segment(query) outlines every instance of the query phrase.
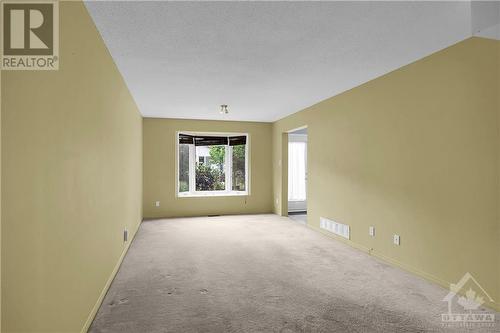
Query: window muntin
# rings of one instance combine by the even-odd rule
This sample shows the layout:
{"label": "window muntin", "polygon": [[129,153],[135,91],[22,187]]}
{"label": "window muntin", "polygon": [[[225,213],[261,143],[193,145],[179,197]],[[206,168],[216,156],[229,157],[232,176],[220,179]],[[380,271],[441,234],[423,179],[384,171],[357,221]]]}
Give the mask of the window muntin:
{"label": "window muntin", "polygon": [[177,141],[179,165],[177,183],[177,192],[179,196],[234,195],[248,195],[248,134],[192,133],[180,132]]}

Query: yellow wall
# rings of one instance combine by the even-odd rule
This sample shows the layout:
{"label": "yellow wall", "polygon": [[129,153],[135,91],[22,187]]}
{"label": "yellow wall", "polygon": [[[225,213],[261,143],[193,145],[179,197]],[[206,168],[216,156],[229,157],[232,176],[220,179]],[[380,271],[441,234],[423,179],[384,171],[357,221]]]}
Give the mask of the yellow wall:
{"label": "yellow wall", "polygon": [[[1,79],[1,287],[2,332],[76,332],[86,328],[127,247],[121,238],[124,227],[134,234],[142,218],[220,214],[269,213],[286,213],[286,162],[286,131],[304,125],[309,129],[308,224],[318,229],[320,215],[351,225],[352,238],[349,243],[443,285],[457,281],[467,271],[472,273],[496,300],[500,300],[500,95],[498,42],[473,38],[274,123],[229,122],[163,119],[142,119],[132,98],[82,3],[78,2],[60,2],[60,71],[3,72]],[[175,184],[176,171],[175,148],[176,131],[244,132],[250,135],[250,195],[245,197],[177,198]],[[401,234],[401,247],[392,245],[393,233]],[[376,226],[376,238],[368,237],[369,225]]]}
{"label": "yellow wall", "polygon": [[2,261],[2,332],[79,332],[84,327],[126,246],[122,240],[123,229],[127,228],[133,235],[142,219],[142,120],[125,84],[84,6],[81,2],[60,2],[60,71],[7,71],[2,73],[2,99],[1,103],[2,129]]}
{"label": "yellow wall", "polygon": [[2,194],[1,187],[1,141],[2,143],[1,136],[1,111],[2,99],[1,95],[2,89],[2,71],[0,70],[0,333],[2,330],[2,320],[1,301],[2,297],[1,288],[2,283],[1,282],[2,281],[1,276],[2,275],[1,270],[1,249],[2,245],[1,240],[2,219],[1,218],[2,215],[1,206],[2,199],[1,192]]}
{"label": "yellow wall", "polygon": [[[497,195],[498,203],[498,224],[497,229],[498,233],[497,240],[497,248],[498,258],[497,257],[498,266],[497,264],[498,290],[496,301],[497,305],[496,306],[498,311],[500,312],[500,251],[500,176],[498,178],[498,197]],[[496,51],[497,61],[497,97],[498,119],[498,127],[499,131],[497,141],[498,139],[498,157],[497,155],[498,163],[499,176],[500,174],[500,42],[498,42]]]}
{"label": "yellow wall", "polygon": [[[286,184],[286,162],[283,169],[279,160],[287,155],[283,147],[283,132],[304,125],[308,125],[308,225],[318,229],[320,216],[351,225],[351,245],[363,249],[445,286],[460,279],[467,271],[473,274],[494,299],[500,302],[500,280],[499,157],[498,42],[491,40],[472,38],[281,120],[273,124],[273,162],[275,213],[286,213]],[[401,235],[401,246],[395,246],[392,242],[393,233]],[[371,238],[368,234],[369,225],[376,226],[376,238]]]}
{"label": "yellow wall", "polygon": [[[144,186],[143,209],[145,218],[181,216],[193,216],[215,214],[230,214],[267,213],[272,212],[272,173],[271,156],[272,152],[271,137],[272,127],[270,123],[189,120],[166,119],[144,119],[143,162],[144,175],[143,182]],[[250,196],[186,198],[176,197],[176,151],[176,131],[226,132],[249,133],[249,155]],[[154,207],[154,201],[160,201],[160,207]]]}

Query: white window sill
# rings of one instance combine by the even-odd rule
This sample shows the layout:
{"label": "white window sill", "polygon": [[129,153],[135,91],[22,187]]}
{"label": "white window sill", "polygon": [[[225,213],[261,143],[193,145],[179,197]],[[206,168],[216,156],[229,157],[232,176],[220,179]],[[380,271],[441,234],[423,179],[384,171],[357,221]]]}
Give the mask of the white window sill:
{"label": "white window sill", "polygon": [[177,193],[177,197],[181,198],[206,197],[218,197],[239,196],[248,196],[248,192],[239,192],[215,191],[207,192],[209,191],[205,192],[201,192],[191,193],[187,192]]}

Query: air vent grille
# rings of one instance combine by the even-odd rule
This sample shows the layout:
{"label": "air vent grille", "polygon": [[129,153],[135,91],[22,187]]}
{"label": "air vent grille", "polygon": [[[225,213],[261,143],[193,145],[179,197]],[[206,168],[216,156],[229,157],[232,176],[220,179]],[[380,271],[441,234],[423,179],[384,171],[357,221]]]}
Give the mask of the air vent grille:
{"label": "air vent grille", "polygon": [[320,217],[320,228],[328,231],[335,234],[347,239],[350,239],[350,229],[349,225],[339,223],[329,219],[322,217]]}

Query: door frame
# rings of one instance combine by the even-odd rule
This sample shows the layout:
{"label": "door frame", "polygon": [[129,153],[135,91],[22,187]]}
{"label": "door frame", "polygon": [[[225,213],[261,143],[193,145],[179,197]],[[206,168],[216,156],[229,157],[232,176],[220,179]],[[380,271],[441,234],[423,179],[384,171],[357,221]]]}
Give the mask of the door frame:
{"label": "door frame", "polygon": [[[289,141],[288,137],[289,133],[299,130],[308,128],[308,125],[303,125],[286,131],[282,133],[281,151],[282,155],[280,160],[281,166],[281,216],[288,216],[288,145]],[[308,136],[307,149],[307,158],[309,161],[309,138]],[[308,185],[306,188],[306,198],[309,198],[308,191]],[[306,202],[306,210],[308,206],[308,199]],[[307,165],[310,165],[307,161]]]}
{"label": "door frame", "polygon": [[[288,204],[288,213],[293,212],[307,211],[307,172],[308,174],[307,165],[307,161],[308,147],[307,143],[308,139],[308,134],[303,134],[289,133],[288,140],[289,147],[290,147],[290,143],[294,142],[298,142],[305,143],[305,170],[304,178],[305,176],[305,181],[306,199],[302,201],[292,201],[291,202],[287,194]],[[290,180],[288,177],[288,186],[290,186]],[[288,167],[290,166],[288,163]],[[291,205],[294,204],[295,206]]]}

